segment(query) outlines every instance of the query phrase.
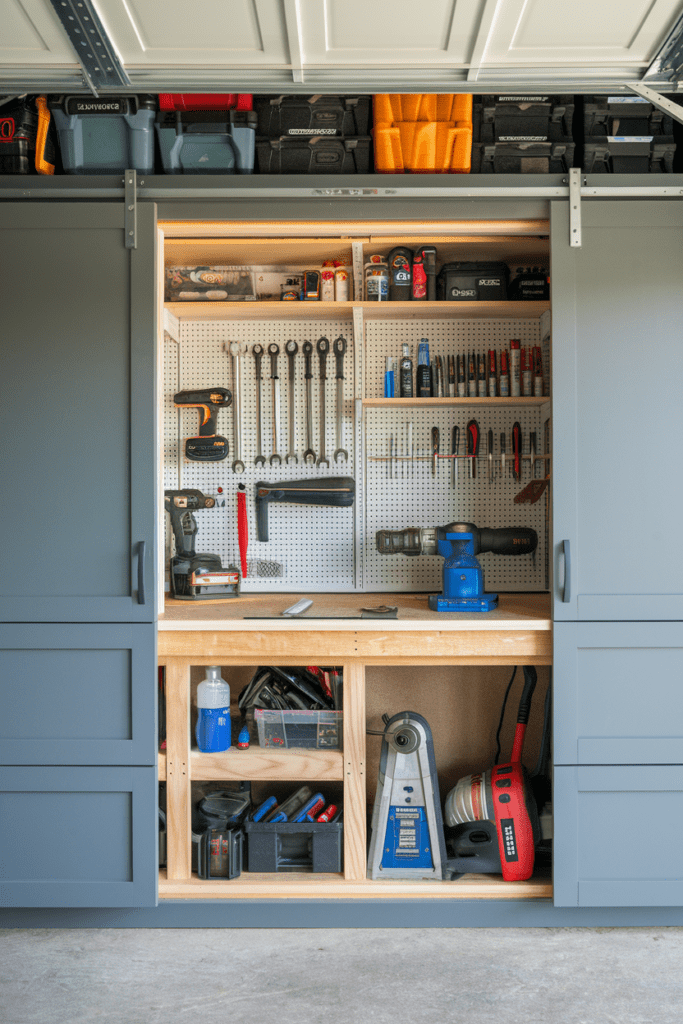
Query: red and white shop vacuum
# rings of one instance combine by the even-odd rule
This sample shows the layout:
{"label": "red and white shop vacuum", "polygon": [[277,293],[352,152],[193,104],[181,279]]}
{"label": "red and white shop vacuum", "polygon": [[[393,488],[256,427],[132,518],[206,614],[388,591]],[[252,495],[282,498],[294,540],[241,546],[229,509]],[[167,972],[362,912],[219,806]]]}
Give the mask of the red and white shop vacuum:
{"label": "red and white shop vacuum", "polygon": [[448,849],[445,876],[453,878],[465,873],[501,873],[505,881],[522,881],[531,877],[534,867],[535,849],[541,837],[537,803],[525,768],[521,759],[532,696],[537,682],[536,668],[524,666],[524,686],[520,702],[511,758],[482,773],[462,777],[446,797],[443,820],[449,828]]}

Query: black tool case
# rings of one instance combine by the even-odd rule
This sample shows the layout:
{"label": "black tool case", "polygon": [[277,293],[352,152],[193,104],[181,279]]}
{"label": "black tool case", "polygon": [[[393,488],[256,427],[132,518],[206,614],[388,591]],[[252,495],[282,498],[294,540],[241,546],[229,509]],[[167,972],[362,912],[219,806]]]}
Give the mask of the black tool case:
{"label": "black tool case", "polygon": [[479,131],[474,136],[477,142],[492,143],[560,141],[571,137],[574,112],[574,96],[568,95],[535,94],[531,95],[485,95],[475,101],[475,111],[478,107],[478,116],[472,118]]}
{"label": "black tool case", "polygon": [[599,138],[585,138],[584,144],[583,171],[590,174],[603,173],[628,174],[673,173],[676,144],[673,136],[635,136],[609,137]]}
{"label": "black tool case", "polygon": [[671,136],[673,132],[673,118],[665,113],[643,98],[622,96],[613,97],[605,96],[597,96],[585,98],[583,122],[586,139],[590,137],[657,136]]}
{"label": "black tool case", "polygon": [[257,139],[258,170],[262,174],[368,174],[371,169],[371,137],[338,138],[325,135],[321,136],[284,136],[277,138]]}
{"label": "black tool case", "polygon": [[343,823],[339,821],[326,823],[308,822],[299,823],[289,822],[270,823],[247,821],[244,827],[247,837],[247,871],[264,873],[285,872],[337,873],[342,870],[343,854]]}
{"label": "black tool case", "polygon": [[508,266],[501,262],[454,262],[443,265],[437,276],[436,283],[437,300],[454,301],[500,301],[506,299],[509,274]]}
{"label": "black tool case", "polygon": [[471,174],[559,174],[566,173],[574,164],[575,143],[572,136],[561,140],[544,142],[530,142],[473,143],[471,170]]}
{"label": "black tool case", "polygon": [[358,96],[324,95],[305,96],[295,95],[255,95],[254,108],[258,116],[258,135],[273,138],[284,136],[304,136],[328,135],[346,137],[368,136],[370,127],[371,99],[370,95]]}

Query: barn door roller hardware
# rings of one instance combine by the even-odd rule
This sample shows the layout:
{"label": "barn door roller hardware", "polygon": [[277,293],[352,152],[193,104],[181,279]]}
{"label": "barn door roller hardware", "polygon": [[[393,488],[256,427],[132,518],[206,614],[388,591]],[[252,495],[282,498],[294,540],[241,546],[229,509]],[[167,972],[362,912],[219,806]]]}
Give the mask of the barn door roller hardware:
{"label": "barn door roller hardware", "polygon": [[125,247],[129,249],[133,249],[137,248],[137,178],[136,171],[129,169],[124,172],[124,227]]}
{"label": "barn door roller hardware", "polygon": [[118,56],[116,50],[90,0],[49,0],[52,6],[66,32],[73,47],[83,74],[84,82],[94,95],[98,97],[98,89],[105,87],[116,88],[131,86],[131,82]]}

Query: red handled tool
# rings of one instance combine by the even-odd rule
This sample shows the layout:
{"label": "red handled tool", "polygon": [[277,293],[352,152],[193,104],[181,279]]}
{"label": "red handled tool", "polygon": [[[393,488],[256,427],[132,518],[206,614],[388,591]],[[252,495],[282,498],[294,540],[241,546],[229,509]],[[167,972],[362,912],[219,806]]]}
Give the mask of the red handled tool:
{"label": "red handled tool", "polygon": [[238,485],[237,500],[238,539],[240,555],[242,578],[246,578],[247,574],[248,524],[246,502],[246,486],[242,483]]}
{"label": "red handled tool", "polygon": [[518,421],[513,424],[512,433],[513,474],[515,479],[519,480],[521,475],[522,436],[521,427]]}
{"label": "red handled tool", "polygon": [[476,461],[479,449],[480,433],[478,422],[472,418],[467,425],[467,453],[469,460],[469,475],[470,479],[476,478]]}

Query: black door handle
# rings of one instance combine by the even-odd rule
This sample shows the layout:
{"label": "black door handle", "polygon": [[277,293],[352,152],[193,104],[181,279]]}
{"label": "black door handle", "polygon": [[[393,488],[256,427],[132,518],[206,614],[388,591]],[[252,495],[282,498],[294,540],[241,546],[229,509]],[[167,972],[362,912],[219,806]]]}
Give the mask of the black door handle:
{"label": "black door handle", "polygon": [[138,602],[139,605],[145,605],[144,569],[146,542],[141,540],[138,544],[137,556],[138,558],[138,578],[137,582]]}

